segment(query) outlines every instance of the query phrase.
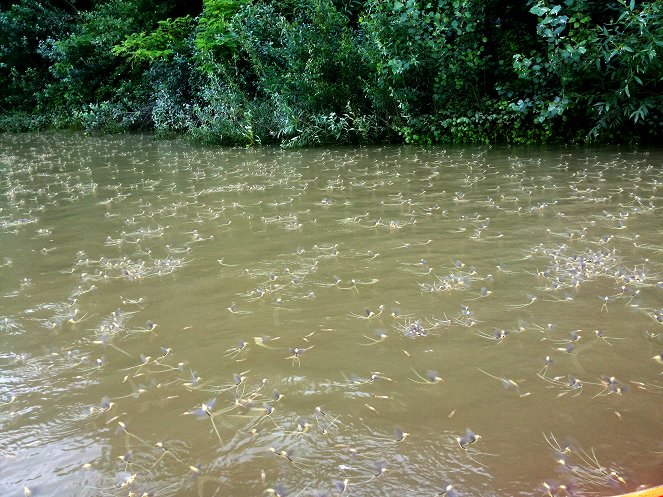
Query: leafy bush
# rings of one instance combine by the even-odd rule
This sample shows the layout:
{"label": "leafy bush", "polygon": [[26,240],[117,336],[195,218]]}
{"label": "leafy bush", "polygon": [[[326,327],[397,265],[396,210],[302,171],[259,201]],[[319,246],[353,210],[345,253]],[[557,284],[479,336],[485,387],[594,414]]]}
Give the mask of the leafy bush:
{"label": "leafy bush", "polygon": [[54,7],[50,3],[33,0],[20,0],[5,10],[0,11],[0,83],[0,110],[5,113],[10,112],[30,112],[38,106],[38,95],[51,80],[49,69],[49,61],[39,52],[39,44],[50,36],[62,36],[72,23],[72,17],[69,13]]}
{"label": "leafy bush", "polygon": [[659,2],[644,2],[637,8],[634,1],[621,0],[597,4],[583,0],[566,0],[563,5],[550,5],[542,0],[533,2],[530,12],[537,17],[537,34],[544,43],[544,49],[526,56],[517,52],[513,57],[513,68],[520,79],[527,81],[527,97],[522,101],[531,102],[530,108],[539,123],[558,122],[557,118],[566,112],[572,114],[576,123],[585,130],[586,139],[609,141],[630,128],[629,135],[641,133],[644,127],[657,127],[660,134],[659,117],[648,119],[651,110],[661,108],[661,81],[663,70],[659,55],[663,46],[663,5]]}
{"label": "leafy bush", "polygon": [[663,135],[663,64],[663,1],[529,0],[525,2],[442,0],[210,0],[102,0],[83,2],[88,7],[77,12],[73,3],[18,0],[0,16],[0,129],[34,129],[50,126],[119,132],[136,129],[153,129],[159,137],[183,133],[206,143],[240,144],[277,143],[285,147],[387,141],[414,143],[461,142],[495,143],[653,141]]}
{"label": "leafy bush", "polygon": [[154,31],[147,33],[143,31],[139,33],[130,33],[120,44],[113,46],[111,51],[115,55],[126,57],[130,61],[135,63],[146,62],[161,62],[168,61],[181,54],[188,52],[188,41],[194,20],[189,16],[159,21],[157,27]]}

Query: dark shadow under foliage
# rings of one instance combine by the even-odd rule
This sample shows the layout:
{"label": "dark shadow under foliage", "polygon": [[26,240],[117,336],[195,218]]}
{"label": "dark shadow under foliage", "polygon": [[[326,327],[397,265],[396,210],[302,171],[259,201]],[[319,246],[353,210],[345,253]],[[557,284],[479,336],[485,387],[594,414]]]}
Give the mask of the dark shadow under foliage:
{"label": "dark shadow under foliage", "polygon": [[52,128],[68,128],[117,132],[147,129],[165,137],[184,134],[202,142],[241,145],[274,143],[285,147],[376,142],[436,143],[653,142],[661,139],[663,128],[662,53],[663,49],[663,3],[659,1],[583,0],[510,2],[443,0],[434,1],[402,0],[204,0],[200,1],[114,0],[54,1],[19,0],[0,11],[0,129],[12,131]]}

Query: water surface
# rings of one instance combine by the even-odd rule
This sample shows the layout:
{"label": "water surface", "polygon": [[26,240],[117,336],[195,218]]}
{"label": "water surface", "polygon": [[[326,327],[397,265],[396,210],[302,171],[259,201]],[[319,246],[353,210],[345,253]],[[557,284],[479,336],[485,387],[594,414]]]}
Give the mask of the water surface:
{"label": "water surface", "polygon": [[663,221],[663,152],[612,149],[422,148],[393,147],[294,151],[205,148],[178,141],[160,142],[141,136],[100,137],[60,134],[0,135],[0,492],[4,495],[63,496],[340,496],[471,496],[610,495],[663,482],[663,377]]}

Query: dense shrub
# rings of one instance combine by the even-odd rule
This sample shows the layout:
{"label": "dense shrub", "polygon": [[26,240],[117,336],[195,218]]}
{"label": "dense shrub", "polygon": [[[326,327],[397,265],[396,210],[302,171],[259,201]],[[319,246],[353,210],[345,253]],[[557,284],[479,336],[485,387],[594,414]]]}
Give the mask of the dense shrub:
{"label": "dense shrub", "polygon": [[69,126],[108,131],[150,129],[165,137],[180,133],[207,143],[240,144],[276,143],[287,147],[339,143],[402,141],[410,143],[463,142],[506,143],[654,141],[663,135],[662,99],[663,2],[657,1],[609,0],[530,0],[526,2],[439,0],[213,0],[106,0],[70,2],[21,0],[0,13],[0,129],[40,129],[50,126]]}
{"label": "dense shrub", "polygon": [[58,38],[65,35],[72,22],[72,17],[70,13],[52,6],[51,4],[34,0],[22,0],[11,5],[8,9],[0,11],[0,111],[4,114],[15,113],[18,121],[29,123],[22,117],[40,108],[39,93],[53,80],[49,71],[50,62],[39,50],[41,43],[49,37]]}

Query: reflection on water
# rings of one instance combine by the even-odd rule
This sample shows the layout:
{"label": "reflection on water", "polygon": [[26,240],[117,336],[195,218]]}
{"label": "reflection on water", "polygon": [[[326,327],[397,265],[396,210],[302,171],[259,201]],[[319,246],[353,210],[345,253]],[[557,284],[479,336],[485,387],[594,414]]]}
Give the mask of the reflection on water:
{"label": "reflection on water", "polygon": [[146,138],[35,134],[0,136],[0,294],[0,488],[3,495],[62,496],[197,496],[548,495],[608,495],[661,481],[663,372],[662,153],[565,150],[369,148],[300,151],[213,149]]}

